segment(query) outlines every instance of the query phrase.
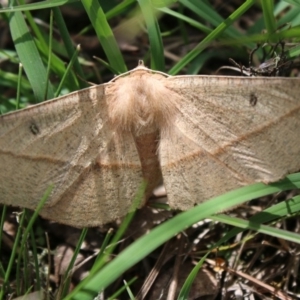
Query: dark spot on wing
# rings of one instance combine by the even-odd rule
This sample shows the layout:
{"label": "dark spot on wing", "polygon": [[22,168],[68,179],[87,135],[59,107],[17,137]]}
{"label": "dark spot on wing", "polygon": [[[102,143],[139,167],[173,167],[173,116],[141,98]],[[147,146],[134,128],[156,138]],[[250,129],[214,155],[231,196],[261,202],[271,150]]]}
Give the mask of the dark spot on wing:
{"label": "dark spot on wing", "polygon": [[40,132],[39,128],[35,122],[32,122],[29,127],[30,130],[32,134],[36,135],[40,133]]}
{"label": "dark spot on wing", "polygon": [[251,106],[255,106],[257,104],[258,98],[255,94],[255,93],[252,92],[250,95],[250,104]]}

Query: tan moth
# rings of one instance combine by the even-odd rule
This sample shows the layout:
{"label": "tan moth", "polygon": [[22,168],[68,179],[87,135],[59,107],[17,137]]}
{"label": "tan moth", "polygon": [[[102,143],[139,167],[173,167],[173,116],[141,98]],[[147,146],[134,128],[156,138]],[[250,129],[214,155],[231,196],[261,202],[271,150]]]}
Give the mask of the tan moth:
{"label": "tan moth", "polygon": [[[145,201],[163,178],[171,208],[185,210],[212,197],[233,189],[256,182],[267,183],[277,181],[289,173],[300,169],[300,78],[213,76],[171,76],[148,69],[141,64],[136,68],[118,77],[108,83],[88,88],[14,112],[0,116],[0,203],[35,209],[49,185],[53,184],[54,188],[41,213],[44,217],[62,223],[79,227],[95,226],[109,222],[126,214],[143,179],[148,182]],[[255,105],[250,105],[253,97],[257,100]]]}

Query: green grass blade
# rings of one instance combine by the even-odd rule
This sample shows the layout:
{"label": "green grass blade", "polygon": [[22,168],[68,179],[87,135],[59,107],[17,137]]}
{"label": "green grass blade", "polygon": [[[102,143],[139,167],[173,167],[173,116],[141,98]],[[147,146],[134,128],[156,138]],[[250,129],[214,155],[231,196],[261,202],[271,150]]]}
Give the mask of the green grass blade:
{"label": "green grass blade", "polygon": [[[48,38],[42,31],[41,29],[36,23],[29,11],[25,11],[26,18],[35,36],[36,36],[35,43],[38,49],[41,54],[42,59],[45,61],[49,60],[47,65],[50,72],[51,67],[51,70],[60,77],[64,76],[65,72],[65,63],[58,57],[53,53],[52,48],[49,44],[49,39],[52,43],[53,41],[50,35]],[[67,78],[66,85],[71,91],[78,90],[79,85],[77,80],[75,76],[68,76]],[[62,22],[57,22],[60,30],[64,33],[63,38],[64,36],[64,42],[66,42],[66,30],[64,30]],[[44,97],[45,99],[49,99],[49,97]],[[59,14],[55,15],[59,18]],[[55,96],[53,95],[50,97],[52,98]],[[51,35],[51,29],[50,32]],[[47,89],[47,83],[46,86]]]}
{"label": "green grass blade", "polygon": [[300,8],[295,8],[292,10],[287,11],[282,17],[281,16],[279,23],[278,21],[278,26],[284,25],[297,26],[300,24]]}
{"label": "green grass blade", "polygon": [[129,8],[127,7],[129,7],[137,1],[135,0],[124,0],[115,6],[110,10],[106,13],[106,17],[108,21],[110,19],[121,14]]}
{"label": "green grass blade", "polygon": [[92,23],[97,35],[109,62],[112,68],[120,74],[126,72],[127,68],[111,28],[108,23],[105,15],[101,7],[97,1],[83,0],[81,1],[88,15],[90,20]]}
{"label": "green grass blade", "polygon": [[[58,97],[63,87],[64,82],[65,84],[65,79],[70,75],[71,69],[76,61],[78,62],[78,54],[80,50],[80,46],[78,45],[76,48],[75,52],[74,52],[68,65],[57,89],[55,93],[55,97]],[[76,89],[75,86],[74,88]]]}
{"label": "green grass blade", "polygon": [[[224,22],[224,19],[216,12],[215,8],[211,6],[208,2],[203,1],[199,2],[198,0],[180,0],[180,3],[192,11],[196,14],[202,19],[211,24],[215,27],[219,26],[220,23]],[[241,35],[241,33],[233,27],[229,27],[227,28],[226,29],[226,35],[230,36],[231,38],[235,38],[240,35]]]}
{"label": "green grass blade", "polygon": [[[47,58],[48,56],[47,68],[46,72],[47,76],[47,79],[49,78],[50,74],[51,64],[52,53],[53,33],[53,13],[51,10],[50,15],[50,19],[49,30],[50,28],[49,37],[49,42],[48,53]],[[49,82],[48,80],[46,82],[46,86],[45,94],[44,96],[46,100],[47,98],[48,82]]]}
{"label": "green grass blade", "polygon": [[23,67],[21,63],[19,65],[18,82],[17,88],[16,103],[16,110],[18,110],[20,105],[20,101],[21,87],[22,73]]}
{"label": "green grass blade", "polygon": [[[2,285],[3,287],[0,292],[0,299],[3,299],[3,295],[5,291],[8,287],[8,283],[12,268],[15,263],[15,259],[17,254],[19,253],[20,256],[20,252],[18,251],[19,243],[21,239],[22,228],[24,220],[24,210],[21,216],[19,225],[11,253],[10,258],[7,269],[5,271],[5,275],[4,280]],[[17,281],[19,280],[19,276],[17,276]],[[17,284],[17,291],[19,287]],[[17,272],[19,271],[17,268]]]}
{"label": "green grass blade", "polygon": [[126,283],[126,285],[122,287],[112,295],[108,298],[106,299],[108,300],[112,300],[119,299],[120,295],[126,290],[128,286],[132,285],[132,284],[139,278],[135,277],[131,279]]}
{"label": "green grass blade", "polygon": [[249,9],[255,2],[255,0],[247,0],[236,10],[224,21],[214,30],[205,38],[192,50],[175,65],[173,67],[169,72],[170,75],[174,75],[176,74],[185,66],[190,62],[198,55],[213,41],[223,33],[232,23]]}
{"label": "green grass blade", "polygon": [[254,230],[254,231],[265,234],[282,239],[296,243],[300,244],[300,236],[299,234],[276,228],[270,227],[272,226],[263,225],[257,222],[250,221],[247,221],[237,218],[224,215],[220,215],[218,216],[214,216],[210,217],[212,220],[221,222],[226,224],[244,229]]}
{"label": "green grass blade", "polygon": [[151,69],[162,71],[165,71],[164,53],[161,35],[158,23],[155,14],[151,0],[138,0],[147,28],[150,45],[151,57]]}
{"label": "green grass blade", "polygon": [[[48,36],[43,32],[41,27],[37,26],[37,25],[30,12],[29,11],[25,11],[26,18],[35,37],[36,37],[35,42],[38,49],[41,54],[42,59],[46,62],[48,61],[47,66],[48,70],[47,75],[48,77],[50,74],[50,69],[61,78],[65,72],[65,66],[64,62],[53,53],[53,49],[50,43],[53,43],[53,39],[51,36],[51,23],[50,26],[50,36]],[[68,80],[65,85],[72,91],[78,89],[78,82],[74,76],[68,76]],[[58,25],[63,26],[59,22]],[[43,98],[48,99],[48,96]],[[47,89],[47,83],[46,88],[45,93]],[[54,96],[50,97],[53,98]]]}
{"label": "green grass blade", "polygon": [[276,31],[276,22],[274,16],[274,4],[273,0],[263,0],[265,1],[261,1],[261,3],[263,11],[264,19],[266,28],[268,33],[272,33]]}
{"label": "green grass blade", "polygon": [[300,0],[284,0],[287,2],[298,7],[300,7]]}
{"label": "green grass blade", "polygon": [[189,293],[192,285],[196,277],[206,258],[209,253],[208,253],[201,258],[201,259],[193,269],[185,281],[181,289],[177,299],[180,300],[185,300],[189,298]]}
{"label": "green grass blade", "polygon": [[[72,57],[72,65],[76,74],[80,76],[81,78],[85,78],[85,76],[76,54],[77,53],[78,55],[78,47],[75,48],[73,44],[72,40],[68,32],[68,30],[59,8],[55,7],[56,8],[53,8],[54,17],[56,21],[57,26],[60,32],[60,35],[65,46],[68,57]],[[71,90],[76,90],[78,89],[87,87],[87,84],[81,80],[79,81],[78,81],[75,76],[74,81],[74,85]]]}
{"label": "green grass blade", "polygon": [[159,8],[159,11],[172,16],[179,20],[181,20],[192,26],[201,31],[207,34],[208,34],[213,30],[211,29],[199,22],[198,22],[191,18],[186,16],[181,13],[174,11],[168,8]]}
{"label": "green grass blade", "polygon": [[[271,222],[278,219],[278,218],[297,213],[300,211],[300,196],[298,196],[286,201],[282,202],[267,209],[262,212],[259,213],[250,218],[249,221],[259,223],[264,223]],[[245,229],[235,228],[229,232],[217,243],[215,247],[217,247],[221,245],[244,230]]]}
{"label": "green grass blade", "polygon": [[[32,87],[33,92],[38,103],[46,99],[44,97],[47,85],[47,74],[46,69],[29,30],[25,22],[23,15],[19,12],[9,14],[9,23],[12,36],[18,55],[23,66],[28,79]],[[47,92],[47,99],[53,98],[54,95],[52,86],[49,81]]]}
{"label": "green grass blade", "polygon": [[73,268],[77,257],[81,248],[82,244],[84,241],[87,234],[88,230],[86,227],[85,229],[83,229],[80,236],[75,248],[74,253],[66,271],[64,274],[62,281],[63,287],[62,295],[63,297],[66,296],[68,292],[69,292],[72,275],[71,273],[72,269]]}
{"label": "green grass blade", "polygon": [[4,8],[0,9],[0,13],[9,12],[16,12],[29,10],[33,10],[50,8],[59,6],[72,3],[73,2],[77,2],[80,0],[48,0],[46,1],[42,1],[35,3],[26,4],[13,6],[8,8]]}
{"label": "green grass blade", "polygon": [[265,42],[269,40],[283,40],[293,38],[298,38],[300,34],[300,26],[296,26],[298,27],[295,27],[280,31],[281,32],[276,32],[272,34],[264,33],[266,34],[256,34],[250,35],[243,37],[238,38],[240,39],[222,39],[221,42],[226,45],[244,45],[250,43],[261,43]]}

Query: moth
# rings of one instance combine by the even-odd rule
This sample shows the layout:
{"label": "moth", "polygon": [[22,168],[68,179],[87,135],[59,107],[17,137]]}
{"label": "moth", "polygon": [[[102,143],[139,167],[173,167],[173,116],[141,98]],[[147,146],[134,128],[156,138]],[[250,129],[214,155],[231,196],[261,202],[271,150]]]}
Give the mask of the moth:
{"label": "moth", "polygon": [[[41,213],[43,217],[62,223],[78,227],[97,226],[114,220],[126,214],[143,179],[148,183],[144,201],[148,199],[153,189],[163,179],[170,206],[175,209],[186,210],[210,198],[239,187],[257,182],[269,183],[280,180],[287,174],[300,169],[300,78],[215,76],[172,76],[146,68],[141,62],[138,67],[113,79],[107,83],[91,87],[11,113],[0,116],[0,203],[35,209],[48,187],[52,185],[53,189]],[[250,103],[252,98],[256,98],[256,106]]]}

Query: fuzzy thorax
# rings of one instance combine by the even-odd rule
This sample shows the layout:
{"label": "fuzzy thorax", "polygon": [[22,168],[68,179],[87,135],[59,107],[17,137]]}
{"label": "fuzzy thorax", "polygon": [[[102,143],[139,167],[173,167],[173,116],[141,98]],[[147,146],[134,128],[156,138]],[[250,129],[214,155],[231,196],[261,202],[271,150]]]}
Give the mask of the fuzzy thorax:
{"label": "fuzzy thorax", "polygon": [[172,93],[166,86],[165,80],[168,80],[163,75],[159,74],[154,75],[148,71],[144,70],[139,71],[126,77],[120,77],[111,85],[107,95],[109,118],[117,132],[131,131],[137,134],[142,131],[152,128],[161,131],[168,131],[174,118],[175,112],[174,97],[172,97]]}

